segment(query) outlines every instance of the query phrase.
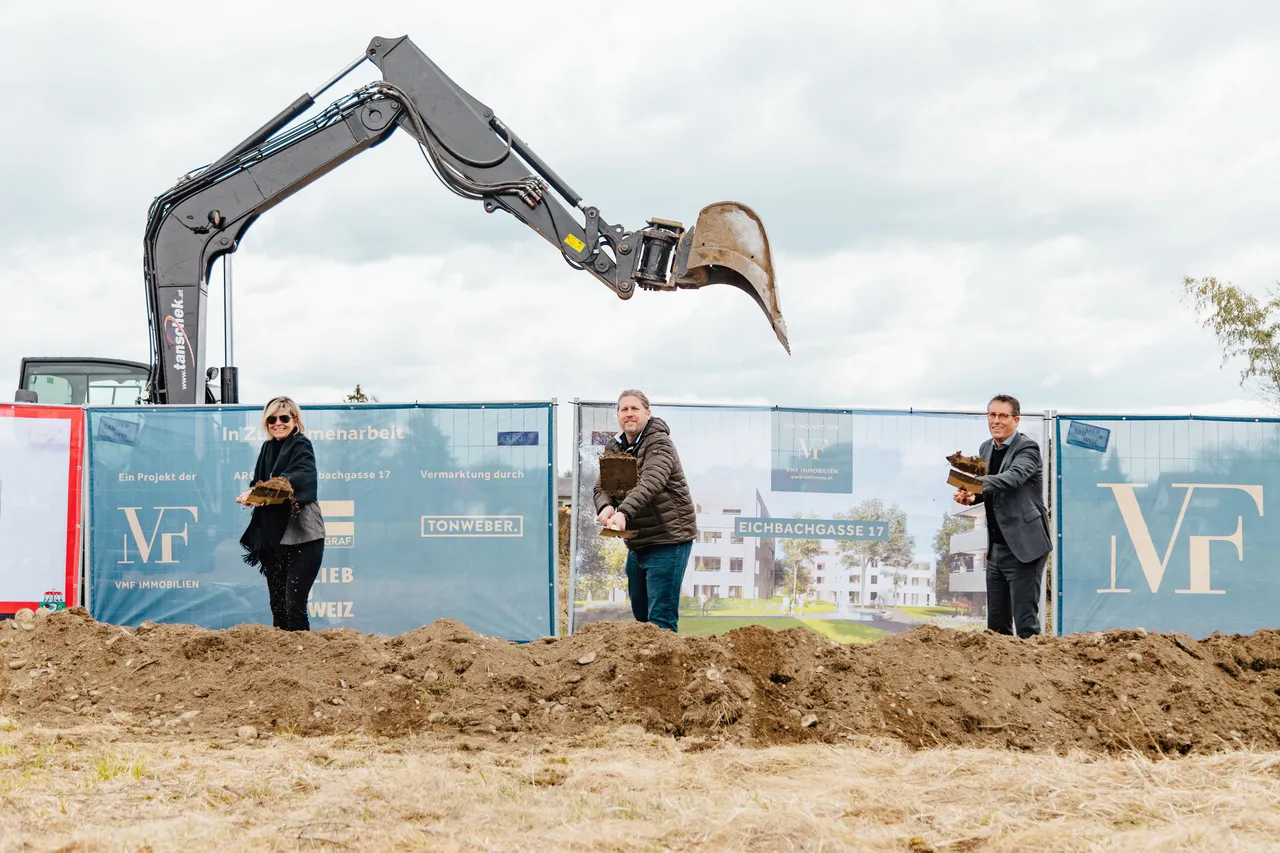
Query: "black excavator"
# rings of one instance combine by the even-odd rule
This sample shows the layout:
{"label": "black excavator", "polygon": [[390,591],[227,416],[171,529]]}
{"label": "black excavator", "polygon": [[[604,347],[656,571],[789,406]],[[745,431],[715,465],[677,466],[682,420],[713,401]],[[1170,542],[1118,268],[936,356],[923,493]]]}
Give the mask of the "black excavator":
{"label": "black excavator", "polygon": [[[388,139],[398,127],[415,139],[436,177],[456,195],[481,203],[486,212],[504,211],[531,228],[562,253],[568,264],[597,278],[624,300],[637,290],[670,290],[728,283],[748,293],[764,311],[782,345],[789,351],[786,329],[779,306],[770,249],[763,224],[750,208],[731,201],[705,206],[691,229],[675,221],[654,218],[636,232],[609,222],[488,108],[453,81],[407,37],[372,39],[366,50],[315,91],[306,93],[217,161],[189,173],[151,203],[145,231],[144,264],[151,343],[150,364],[95,358],[27,358],[22,361],[17,401],[94,405],[239,403],[237,368],[233,366],[229,259],[246,231],[261,214],[360,153]],[[205,312],[211,266],[222,257],[225,280],[224,367],[205,367]],[[313,118],[290,127],[321,95],[367,60],[379,68],[381,78],[336,101]]]}

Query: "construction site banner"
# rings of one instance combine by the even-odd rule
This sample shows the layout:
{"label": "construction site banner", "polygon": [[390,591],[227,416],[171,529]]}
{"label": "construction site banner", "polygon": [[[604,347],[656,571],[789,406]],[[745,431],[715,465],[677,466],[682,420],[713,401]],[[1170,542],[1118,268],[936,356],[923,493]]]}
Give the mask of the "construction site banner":
{"label": "construction site banner", "polygon": [[23,608],[61,609],[78,602],[80,564],[81,492],[84,439],[84,414],[81,409],[61,406],[0,404],[0,614],[12,614]]}
{"label": "construction site banner", "polygon": [[[553,632],[553,403],[468,405],[371,405],[303,407],[304,424],[315,449],[326,538],[322,566],[307,606],[312,630],[338,627],[394,635],[446,617],[459,620],[480,632],[512,640],[531,640]],[[95,618],[109,623],[175,622],[222,628],[243,623],[271,623],[266,584],[256,567],[246,566],[239,541],[252,512],[234,501],[247,487],[264,437],[260,409],[210,406],[195,408],[90,409],[90,609]]]}
{"label": "construction site banner", "polygon": [[[840,641],[863,641],[906,629],[922,621],[970,625],[984,620],[986,531],[981,507],[962,508],[952,500],[947,456],[959,450],[972,455],[989,436],[984,412],[960,413],[654,405],[651,412],[668,424],[696,503],[698,531],[681,589],[679,632],[705,636],[756,622],[776,628],[804,627]],[[614,403],[579,403],[575,416],[576,516],[573,531],[573,627],[592,621],[632,619],[625,570],[627,554],[622,539],[600,536],[594,501],[601,450],[619,430]],[[1023,415],[1020,430],[1043,445],[1045,424],[1040,416]]]}
{"label": "construction site banner", "polygon": [[1099,416],[1059,416],[1056,427],[1060,480],[1059,513],[1059,622],[1063,633],[1139,627],[1155,631],[1178,631],[1200,638],[1214,632],[1246,634],[1279,625],[1280,577],[1275,565],[1280,548],[1280,530],[1266,514],[1280,495],[1280,420]]}

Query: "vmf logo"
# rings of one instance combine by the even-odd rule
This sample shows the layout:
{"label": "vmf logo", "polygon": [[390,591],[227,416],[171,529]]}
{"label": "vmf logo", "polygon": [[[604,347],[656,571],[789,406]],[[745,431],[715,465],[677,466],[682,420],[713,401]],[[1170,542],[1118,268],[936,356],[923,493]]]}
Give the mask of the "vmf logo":
{"label": "vmf logo", "polygon": [[198,506],[161,506],[152,508],[158,512],[154,526],[149,537],[144,533],[139,514],[143,507],[117,507],[120,511],[124,512],[128,521],[129,531],[123,538],[123,559],[117,562],[121,564],[133,564],[133,560],[129,558],[129,541],[131,536],[142,563],[148,563],[158,535],[160,540],[161,557],[156,564],[170,564],[178,562],[173,556],[173,540],[180,538],[185,546],[189,544],[187,522],[183,519],[181,531],[160,533],[161,526],[165,519],[166,512],[170,512],[170,519],[175,518],[172,513],[185,512],[190,513],[192,521],[198,522]]}
{"label": "vmf logo", "polygon": [[813,460],[818,460],[829,443],[826,439],[812,439],[798,438],[799,454],[802,458]]}
{"label": "vmf logo", "polygon": [[[1135,488],[1146,488],[1147,484],[1099,483],[1098,488],[1111,488],[1151,592],[1158,591],[1191,499],[1196,489],[1218,489],[1243,491],[1253,499],[1261,518],[1263,514],[1263,485],[1210,484],[1171,484],[1173,488],[1187,489],[1163,558],[1158,557],[1156,548],[1136,497]],[[1210,573],[1210,542],[1227,541],[1235,546],[1239,560],[1243,560],[1243,536],[1242,517],[1238,516],[1234,534],[1218,536],[1189,536],[1189,583],[1187,589],[1175,589],[1176,594],[1225,594],[1225,590],[1212,589]],[[1111,537],[1111,575],[1109,588],[1097,589],[1097,593],[1130,593],[1130,588],[1116,588],[1116,535]]]}

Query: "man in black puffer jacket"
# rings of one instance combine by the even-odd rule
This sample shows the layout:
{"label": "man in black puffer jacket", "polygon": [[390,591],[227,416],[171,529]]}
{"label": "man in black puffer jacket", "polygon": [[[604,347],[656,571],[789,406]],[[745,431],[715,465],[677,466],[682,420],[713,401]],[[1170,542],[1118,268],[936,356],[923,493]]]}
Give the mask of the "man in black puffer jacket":
{"label": "man in black puffer jacket", "polygon": [[636,535],[625,543],[629,551],[626,568],[632,611],[637,622],[649,622],[672,631],[677,630],[680,589],[697,531],[696,512],[678,454],[665,421],[651,415],[648,398],[638,390],[625,390],[619,397],[617,411],[621,432],[607,443],[605,453],[628,453],[638,459],[638,481],[614,507],[612,496],[604,493],[597,482],[594,498],[600,524],[615,530],[636,530]]}

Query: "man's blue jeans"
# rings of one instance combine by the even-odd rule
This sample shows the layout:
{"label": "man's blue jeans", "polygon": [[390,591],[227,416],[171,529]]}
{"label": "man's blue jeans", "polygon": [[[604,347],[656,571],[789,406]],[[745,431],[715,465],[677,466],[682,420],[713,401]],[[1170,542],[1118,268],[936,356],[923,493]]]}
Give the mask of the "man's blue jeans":
{"label": "man's blue jeans", "polygon": [[650,622],[662,628],[677,632],[680,590],[692,547],[692,542],[674,545],[660,545],[629,552],[626,564],[626,572],[633,617],[639,622]]}

